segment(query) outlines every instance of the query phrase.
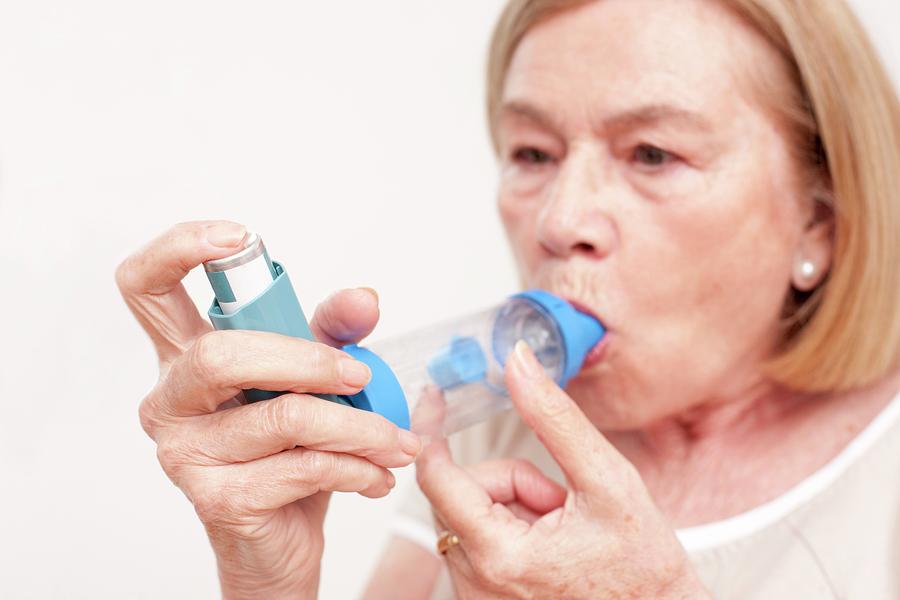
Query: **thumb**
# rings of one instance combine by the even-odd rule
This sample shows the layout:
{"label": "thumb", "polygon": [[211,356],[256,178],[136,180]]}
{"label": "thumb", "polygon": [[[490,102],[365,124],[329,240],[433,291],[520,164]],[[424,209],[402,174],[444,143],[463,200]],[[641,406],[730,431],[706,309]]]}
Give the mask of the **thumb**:
{"label": "thumb", "polygon": [[378,295],[372,288],[357,288],[338,291],[330,296],[317,307],[310,323],[310,328],[317,341],[336,347],[359,342],[372,332],[379,318]]}
{"label": "thumb", "polygon": [[568,493],[565,488],[545,475],[529,461],[518,459],[503,459],[481,463],[470,468],[471,475],[488,493],[493,501],[505,504],[517,503],[539,516],[563,506]]}

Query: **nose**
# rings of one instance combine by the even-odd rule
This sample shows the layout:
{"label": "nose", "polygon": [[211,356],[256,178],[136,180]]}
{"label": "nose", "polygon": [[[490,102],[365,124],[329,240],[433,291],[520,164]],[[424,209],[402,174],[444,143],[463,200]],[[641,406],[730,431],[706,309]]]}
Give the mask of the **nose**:
{"label": "nose", "polygon": [[605,209],[603,200],[604,190],[609,191],[603,182],[605,178],[599,157],[587,149],[577,150],[573,149],[560,166],[554,183],[548,188],[547,197],[538,217],[537,228],[537,240],[542,247],[554,256],[565,258],[578,254],[591,258],[603,258],[613,251],[617,243],[617,230],[611,217]]}

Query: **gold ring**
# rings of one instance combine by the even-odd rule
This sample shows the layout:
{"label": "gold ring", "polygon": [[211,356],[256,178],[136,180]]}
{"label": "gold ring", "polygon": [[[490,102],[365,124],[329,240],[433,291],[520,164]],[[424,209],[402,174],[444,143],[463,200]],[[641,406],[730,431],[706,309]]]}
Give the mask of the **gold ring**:
{"label": "gold ring", "polygon": [[458,536],[450,531],[444,531],[439,536],[437,542],[437,550],[442,555],[446,554],[451,547],[461,544]]}

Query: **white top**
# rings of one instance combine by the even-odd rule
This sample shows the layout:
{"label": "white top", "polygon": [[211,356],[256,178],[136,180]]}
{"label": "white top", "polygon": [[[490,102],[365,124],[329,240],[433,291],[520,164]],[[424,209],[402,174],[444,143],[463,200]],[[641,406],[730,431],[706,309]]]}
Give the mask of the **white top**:
{"label": "white top", "polygon": [[[877,600],[900,599],[900,394],[867,427],[830,462],[779,497],[735,517],[676,531],[703,581],[716,598],[751,600],[829,598]],[[559,466],[513,412],[450,438],[455,458],[464,465],[501,456],[527,458],[549,476],[564,482]],[[395,521],[394,531],[434,552],[436,539],[427,500],[419,490],[414,490]],[[453,598],[452,589],[445,569],[431,598]]]}

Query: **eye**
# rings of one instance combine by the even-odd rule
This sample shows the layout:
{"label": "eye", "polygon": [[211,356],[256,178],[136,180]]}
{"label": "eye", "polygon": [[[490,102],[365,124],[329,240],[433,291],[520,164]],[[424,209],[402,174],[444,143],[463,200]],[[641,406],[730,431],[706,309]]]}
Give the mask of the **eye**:
{"label": "eye", "polygon": [[540,165],[548,163],[552,161],[552,157],[547,153],[532,147],[522,147],[513,151],[512,156],[512,160],[517,163],[521,163],[527,165]]}
{"label": "eye", "polygon": [[641,144],[635,148],[632,158],[633,161],[644,167],[662,167],[678,158],[674,155],[660,148],[647,144]]}

